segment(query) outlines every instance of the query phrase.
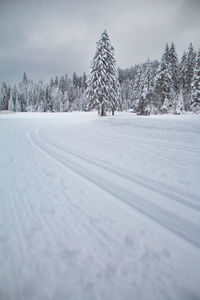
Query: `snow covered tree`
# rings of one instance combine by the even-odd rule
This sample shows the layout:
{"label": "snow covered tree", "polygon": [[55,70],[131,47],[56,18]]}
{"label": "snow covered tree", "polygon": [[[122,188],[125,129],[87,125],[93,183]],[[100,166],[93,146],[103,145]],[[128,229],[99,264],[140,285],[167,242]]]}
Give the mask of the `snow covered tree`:
{"label": "snow covered tree", "polygon": [[161,112],[164,113],[168,113],[169,111],[170,103],[168,98],[166,97],[163,104],[160,109]]}
{"label": "snow covered tree", "polygon": [[113,115],[117,108],[118,92],[119,85],[118,84],[118,79],[116,67],[116,63],[114,57],[114,49],[110,43],[109,37],[106,30],[102,34],[100,39],[97,43],[97,47],[96,52],[91,65],[91,69],[87,84],[86,96],[88,100],[88,104],[87,106],[88,110],[95,108],[97,108],[99,115],[104,116],[108,110],[111,110]]}
{"label": "snow covered tree", "polygon": [[127,79],[123,81],[120,86],[120,96],[117,98],[120,98],[120,101],[118,101],[118,106],[119,110],[126,110],[130,108],[134,108],[132,107],[133,101],[133,84],[132,80]]}
{"label": "snow covered tree", "polygon": [[157,106],[160,110],[163,105],[166,98],[171,101],[172,101],[170,98],[170,94],[171,90],[172,82],[170,70],[170,66],[169,61],[170,63],[169,54],[169,49],[167,44],[165,52],[162,57],[156,73],[155,82],[155,86],[154,90],[155,98],[157,102]]}
{"label": "snow covered tree", "polygon": [[127,107],[128,109],[132,108],[134,111],[136,106],[135,104],[133,90],[133,85],[134,83],[132,79],[128,79],[127,90]]}
{"label": "snow covered tree", "polygon": [[59,112],[62,106],[61,102],[62,98],[62,93],[59,89],[58,86],[54,85],[51,89],[51,95],[52,107],[52,111],[55,112]]}
{"label": "snow covered tree", "polygon": [[5,83],[7,82],[3,82],[1,87],[0,96],[0,110],[8,110],[9,105],[9,101],[11,92],[11,88]]}
{"label": "snow covered tree", "polygon": [[143,83],[141,96],[139,102],[138,113],[144,115],[149,115],[151,112],[151,101],[153,94],[153,89],[154,83],[153,76],[152,65],[149,59],[148,60],[146,64],[146,71],[145,71]]}
{"label": "snow covered tree", "polygon": [[144,82],[144,73],[142,65],[138,65],[140,66],[138,67],[135,79],[133,86],[133,97],[135,105],[136,111],[139,112],[140,110],[140,101],[142,93],[143,86]]}
{"label": "snow covered tree", "polygon": [[186,110],[191,110],[191,98],[192,86],[192,82],[194,74],[195,62],[196,58],[196,54],[192,45],[192,43],[190,43],[187,54],[186,58],[185,69],[185,82],[183,87],[184,91],[185,99],[185,106]]}
{"label": "snow covered tree", "polygon": [[87,77],[85,72],[84,71],[82,78],[82,82],[81,86],[82,84],[82,89],[85,91],[87,87]]}
{"label": "snow covered tree", "polygon": [[8,110],[11,111],[17,111],[17,102],[18,92],[17,87],[15,84],[14,87],[12,89],[10,97]]}
{"label": "snow covered tree", "polygon": [[182,113],[183,111],[184,113],[184,104],[182,90],[181,90],[178,96],[178,102],[175,109],[175,114],[179,114],[178,115]]}
{"label": "snow covered tree", "polygon": [[193,79],[192,84],[191,94],[192,100],[192,108],[193,112],[200,113],[200,48],[197,54],[196,62],[195,66]]}
{"label": "snow covered tree", "polygon": [[176,52],[174,43],[172,42],[171,46],[169,50],[170,69],[171,76],[172,82],[172,87],[175,93],[178,93],[179,89],[178,72],[178,58]]}
{"label": "snow covered tree", "polygon": [[66,90],[63,95],[62,98],[62,110],[63,112],[67,112],[69,109],[69,104],[68,91]]}
{"label": "snow covered tree", "polygon": [[187,54],[185,50],[182,56],[181,61],[178,68],[179,84],[179,86],[183,88],[185,86],[186,80],[186,66]]}
{"label": "snow covered tree", "polygon": [[30,80],[28,80],[26,72],[24,72],[22,81],[18,84],[18,102],[20,109],[21,112],[27,112],[28,110],[28,97],[30,84]]}

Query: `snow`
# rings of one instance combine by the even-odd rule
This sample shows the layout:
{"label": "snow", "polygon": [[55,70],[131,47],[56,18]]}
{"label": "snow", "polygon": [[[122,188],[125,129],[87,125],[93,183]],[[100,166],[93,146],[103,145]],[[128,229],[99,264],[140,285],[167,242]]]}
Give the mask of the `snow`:
{"label": "snow", "polygon": [[180,299],[200,299],[200,188],[199,183],[200,167],[200,116],[190,114],[178,115],[164,115],[143,117],[128,113],[119,113],[115,116],[99,117],[94,112],[86,113],[20,113],[0,115],[0,263],[0,300],[77,299],[138,299],[143,300]]}

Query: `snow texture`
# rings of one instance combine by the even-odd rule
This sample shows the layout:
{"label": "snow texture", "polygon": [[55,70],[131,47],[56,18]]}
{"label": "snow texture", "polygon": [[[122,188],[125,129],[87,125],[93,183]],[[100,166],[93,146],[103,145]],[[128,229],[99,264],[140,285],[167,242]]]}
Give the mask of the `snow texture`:
{"label": "snow texture", "polygon": [[128,113],[119,113],[114,117],[100,118],[93,113],[28,113],[0,114],[0,240],[0,300],[45,300],[88,299],[123,300],[127,299],[154,300],[170,299],[183,300],[200,299],[200,188],[199,184],[200,166],[200,138],[199,134],[200,118],[196,115],[167,115],[143,117]]}

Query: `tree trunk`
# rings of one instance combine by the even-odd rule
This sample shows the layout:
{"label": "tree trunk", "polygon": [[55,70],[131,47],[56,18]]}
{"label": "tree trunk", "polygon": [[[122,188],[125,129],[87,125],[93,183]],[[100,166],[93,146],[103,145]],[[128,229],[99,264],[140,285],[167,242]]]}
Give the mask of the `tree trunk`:
{"label": "tree trunk", "polygon": [[101,109],[101,111],[100,116],[104,116],[105,114],[104,110],[104,106],[102,104]]}

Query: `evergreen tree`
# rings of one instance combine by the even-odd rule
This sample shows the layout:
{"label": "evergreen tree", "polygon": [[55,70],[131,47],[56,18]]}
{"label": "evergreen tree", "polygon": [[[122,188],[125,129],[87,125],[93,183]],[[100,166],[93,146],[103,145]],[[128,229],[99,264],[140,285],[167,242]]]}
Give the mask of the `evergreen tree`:
{"label": "evergreen tree", "polygon": [[170,69],[172,82],[172,87],[175,93],[178,93],[179,89],[178,72],[178,58],[176,52],[174,43],[172,42],[169,52],[170,65]]}
{"label": "evergreen tree", "polygon": [[63,95],[62,100],[62,110],[63,112],[67,112],[69,109],[69,102],[68,91],[66,90]]}
{"label": "evergreen tree", "polygon": [[192,93],[191,91],[192,97],[192,110],[197,113],[200,113],[200,48],[197,54],[196,62],[195,66],[193,79],[192,86]]}
{"label": "evergreen tree", "polygon": [[[163,54],[166,65],[168,65],[169,66],[171,62],[170,55],[170,51],[168,43],[166,45],[164,54]],[[170,71],[170,66],[169,69]]]}
{"label": "evergreen tree", "polygon": [[59,88],[63,94],[65,93],[66,89],[66,84],[64,76],[61,76],[60,80],[59,81]]}
{"label": "evergreen tree", "polygon": [[12,89],[9,102],[9,108],[7,108],[11,111],[17,111],[17,96],[18,90],[17,92],[17,87],[15,84],[14,87]]}
{"label": "evergreen tree", "polygon": [[142,81],[139,83],[140,87],[140,93],[138,96],[137,110],[138,114],[143,115],[149,115],[151,111],[151,103],[153,92],[153,86],[154,82],[153,77],[152,65],[149,59],[148,60],[145,65],[145,69],[142,75]]}
{"label": "evergreen tree", "polygon": [[114,49],[110,43],[109,36],[105,30],[102,34],[101,39],[97,43],[97,47],[96,52],[91,65],[91,70],[90,75],[88,79],[87,85],[88,85],[86,92],[86,96],[88,100],[88,109],[96,108],[98,109],[98,113],[102,116],[106,115],[106,111],[111,110],[113,115],[117,107],[118,87],[118,81],[116,67],[116,63],[114,57]]}
{"label": "evergreen tree", "polygon": [[166,49],[161,59],[161,61],[156,73],[155,81],[155,85],[154,92],[155,98],[157,103],[156,103],[158,108],[161,109],[161,108],[166,100],[167,97],[168,101],[171,101],[170,95],[172,83],[170,68],[169,50],[168,45],[166,45]]}
{"label": "evergreen tree", "polygon": [[22,80],[19,84],[19,88],[18,99],[21,109],[19,110],[22,112],[27,112],[28,110],[28,97],[29,87],[30,81],[28,80],[26,72],[23,74],[23,78]]}
{"label": "evergreen tree", "polygon": [[57,76],[56,75],[55,82],[55,83],[56,88],[59,84],[59,81]]}
{"label": "evergreen tree", "polygon": [[137,71],[135,79],[133,86],[133,97],[135,105],[136,111],[139,112],[140,110],[140,101],[142,93],[143,86],[144,82],[144,72],[142,66],[143,65],[139,65]]}
{"label": "evergreen tree", "polygon": [[122,112],[122,110],[126,110],[130,108],[131,108],[132,96],[133,91],[132,88],[132,84],[131,80],[127,79],[121,83],[120,88],[120,95],[121,93],[120,103],[118,103],[119,108]]}
{"label": "evergreen tree", "polygon": [[193,80],[195,64],[196,54],[192,45],[192,43],[190,43],[187,54],[185,68],[185,83],[183,87],[185,91],[185,104],[186,110],[190,110],[191,108],[191,100],[192,84],[192,80]]}
{"label": "evergreen tree", "polygon": [[132,108],[134,111],[136,106],[135,104],[133,92],[133,85],[134,83],[132,79],[128,79],[127,86],[127,107],[128,109]]}
{"label": "evergreen tree", "polygon": [[11,92],[11,88],[5,83],[7,82],[3,82],[1,87],[0,96],[0,110],[8,110],[9,105],[9,101]]}
{"label": "evergreen tree", "polygon": [[184,112],[184,104],[182,90],[179,92],[178,98],[178,102],[176,106],[175,113],[179,115],[180,114],[183,112]]}
{"label": "evergreen tree", "polygon": [[169,112],[170,104],[169,99],[166,97],[162,106],[160,109],[161,112],[164,113],[168,113]]}
{"label": "evergreen tree", "polygon": [[140,113],[145,115],[149,115],[151,112],[151,102],[153,95],[153,91],[154,83],[153,74],[152,65],[149,59],[148,60],[146,64],[146,69],[144,77],[144,81],[142,91],[142,95],[141,100],[142,98],[142,103],[141,107],[142,109]]}
{"label": "evergreen tree", "polygon": [[186,65],[187,55],[186,51],[184,51],[181,61],[179,65],[178,72],[179,82],[179,86],[183,89],[185,87],[186,83]]}
{"label": "evergreen tree", "polygon": [[72,80],[74,88],[75,87],[77,87],[79,83],[79,79],[75,72],[73,74]]}
{"label": "evergreen tree", "polygon": [[87,88],[87,77],[85,72],[84,71],[82,78],[82,88],[84,92]]}

